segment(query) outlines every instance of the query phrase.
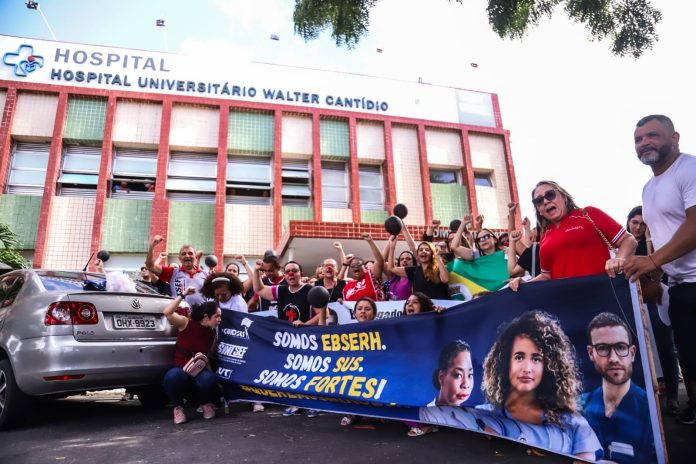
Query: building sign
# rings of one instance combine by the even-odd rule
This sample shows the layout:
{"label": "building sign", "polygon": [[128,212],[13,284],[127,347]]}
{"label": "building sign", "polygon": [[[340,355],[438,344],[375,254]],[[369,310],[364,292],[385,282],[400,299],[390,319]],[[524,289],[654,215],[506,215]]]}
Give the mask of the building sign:
{"label": "building sign", "polygon": [[334,72],[260,63],[231,63],[227,59],[212,63],[205,53],[195,57],[146,51],[12,37],[0,35],[0,53],[3,57],[3,64],[0,68],[0,81],[15,81],[111,90],[205,97],[349,111],[492,127],[496,125],[491,94],[460,89]]}

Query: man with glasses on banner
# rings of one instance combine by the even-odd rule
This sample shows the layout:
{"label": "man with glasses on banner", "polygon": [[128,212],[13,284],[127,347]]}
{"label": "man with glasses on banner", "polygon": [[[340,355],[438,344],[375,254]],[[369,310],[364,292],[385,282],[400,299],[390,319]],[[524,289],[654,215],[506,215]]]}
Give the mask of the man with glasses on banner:
{"label": "man with glasses on banner", "polygon": [[640,276],[656,269],[662,269],[668,278],[669,292],[669,313],[689,403],[679,416],[679,422],[686,424],[696,424],[696,338],[693,334],[696,323],[696,157],[680,152],[679,145],[680,136],[670,119],[663,115],[649,115],[638,121],[634,134],[635,150],[640,161],[651,167],[654,175],[644,186],[642,197],[644,222],[648,225],[655,252],[645,256],[633,256],[624,263],[625,276],[635,282]]}
{"label": "man with glasses on banner", "polygon": [[631,331],[627,324],[614,313],[604,312],[594,317],[587,328],[588,343],[587,352],[596,370],[602,378],[602,385],[594,390],[581,396],[582,413],[597,436],[603,448],[604,458],[612,462],[623,463],[649,463],[656,462],[656,456],[646,391],[631,381],[636,352]]}

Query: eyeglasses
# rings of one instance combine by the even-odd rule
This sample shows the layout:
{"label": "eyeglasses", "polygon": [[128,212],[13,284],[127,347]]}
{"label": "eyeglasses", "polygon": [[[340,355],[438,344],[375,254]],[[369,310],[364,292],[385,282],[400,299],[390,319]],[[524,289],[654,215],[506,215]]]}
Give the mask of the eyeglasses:
{"label": "eyeglasses", "polygon": [[610,356],[612,348],[618,357],[626,357],[629,353],[630,348],[628,344],[622,342],[614,344],[604,344],[602,343],[593,345],[593,347],[599,356],[606,357]]}
{"label": "eyeglasses", "polygon": [[352,269],[361,269],[363,267],[364,263],[354,263],[349,266],[351,270]]}
{"label": "eyeglasses", "polygon": [[545,200],[548,201],[552,201],[556,199],[557,195],[557,193],[555,189],[551,189],[544,193],[544,194],[537,197],[532,200],[533,203],[535,207],[539,207],[543,204]]}
{"label": "eyeglasses", "polygon": [[287,274],[296,274],[300,272],[300,270],[296,268],[294,269],[288,269],[284,270],[284,273]]}
{"label": "eyeglasses", "polygon": [[476,238],[476,241],[479,242],[492,238],[492,235],[490,234],[485,234]]}

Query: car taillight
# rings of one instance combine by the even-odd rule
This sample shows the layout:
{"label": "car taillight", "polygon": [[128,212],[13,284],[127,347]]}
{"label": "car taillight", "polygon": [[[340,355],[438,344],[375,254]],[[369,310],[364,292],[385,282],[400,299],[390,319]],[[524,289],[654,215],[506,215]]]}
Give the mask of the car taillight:
{"label": "car taillight", "polygon": [[92,303],[61,301],[50,304],[44,320],[45,325],[92,325],[98,323],[98,315],[96,309]]}

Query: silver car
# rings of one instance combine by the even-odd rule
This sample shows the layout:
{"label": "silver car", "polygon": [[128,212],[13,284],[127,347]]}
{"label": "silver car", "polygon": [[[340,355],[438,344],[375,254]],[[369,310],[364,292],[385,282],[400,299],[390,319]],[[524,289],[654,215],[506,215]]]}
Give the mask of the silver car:
{"label": "silver car", "polygon": [[163,315],[163,309],[172,300],[154,292],[148,287],[137,284],[137,293],[109,292],[97,289],[104,283],[104,274],[39,270],[18,270],[0,276],[0,429],[9,427],[17,420],[30,397],[57,397],[93,390],[127,387],[136,394],[143,405],[152,406],[166,403],[161,386],[164,373],[172,365],[176,332]]}

